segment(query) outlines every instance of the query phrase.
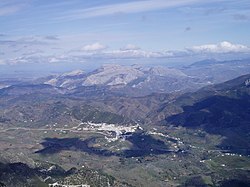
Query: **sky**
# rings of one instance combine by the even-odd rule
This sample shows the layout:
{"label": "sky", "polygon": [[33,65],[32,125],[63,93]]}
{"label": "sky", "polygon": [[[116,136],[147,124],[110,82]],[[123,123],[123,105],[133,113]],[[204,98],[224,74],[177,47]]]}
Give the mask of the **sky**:
{"label": "sky", "polygon": [[89,70],[106,63],[114,63],[129,64],[133,63],[144,64],[159,64],[163,65],[196,61],[208,58],[223,59],[238,59],[250,57],[250,0],[244,0],[52,0],[0,0],[0,73],[7,72],[40,72],[59,72],[78,68]]}

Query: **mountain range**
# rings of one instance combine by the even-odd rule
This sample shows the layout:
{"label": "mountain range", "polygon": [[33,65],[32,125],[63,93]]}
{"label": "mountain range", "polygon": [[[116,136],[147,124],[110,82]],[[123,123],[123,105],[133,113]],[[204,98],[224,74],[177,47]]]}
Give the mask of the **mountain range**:
{"label": "mountain range", "polygon": [[[0,186],[14,186],[18,184],[22,186],[48,186],[48,184],[88,184],[92,186],[168,186],[172,185],[181,187],[188,186],[248,186],[250,182],[249,174],[250,134],[250,68],[248,60],[225,61],[205,60],[182,68],[106,65],[91,72],[85,72],[81,70],[41,78],[27,82],[1,80],[0,97],[0,141]],[[14,154],[18,149],[21,154]]]}
{"label": "mountain range", "polygon": [[48,84],[54,86],[68,89],[73,91],[81,89],[81,87],[87,87],[89,88],[94,87],[95,89],[104,88],[110,91],[110,92],[122,95],[135,96],[143,96],[155,93],[168,93],[180,91],[181,92],[193,91],[207,85],[214,84],[226,81],[248,73],[250,70],[249,60],[221,61],[208,60],[204,61],[196,62],[190,65],[179,68],[173,68],[162,66],[144,67],[136,65],[130,66],[125,66],[114,64],[109,64],[102,66],[102,67],[91,72],[85,72],[81,70],[76,70],[72,72],[51,76],[38,80],[39,83]]}

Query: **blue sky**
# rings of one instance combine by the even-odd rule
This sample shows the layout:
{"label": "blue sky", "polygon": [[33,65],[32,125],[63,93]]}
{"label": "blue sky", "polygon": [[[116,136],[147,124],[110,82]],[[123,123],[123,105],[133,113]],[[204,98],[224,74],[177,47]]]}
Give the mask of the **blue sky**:
{"label": "blue sky", "polygon": [[250,0],[244,0],[69,0],[0,0],[0,69],[6,68],[11,69],[18,67],[41,67],[41,64],[57,66],[53,63],[69,64],[73,67],[78,63],[85,69],[96,61],[99,64],[113,62],[123,59],[124,61],[134,59],[138,61],[145,58],[147,62],[160,60],[164,62],[170,62],[177,58],[196,60],[209,57],[220,58],[227,56],[234,58],[243,58],[250,55],[250,41],[249,37],[250,29]]}

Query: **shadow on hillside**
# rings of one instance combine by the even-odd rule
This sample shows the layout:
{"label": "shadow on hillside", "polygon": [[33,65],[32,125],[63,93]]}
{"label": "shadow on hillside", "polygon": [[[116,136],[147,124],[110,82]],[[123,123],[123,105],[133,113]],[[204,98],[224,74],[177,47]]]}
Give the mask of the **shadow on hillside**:
{"label": "shadow on hillside", "polygon": [[229,180],[223,181],[221,185],[219,186],[222,187],[249,187],[250,185],[250,181],[247,181],[247,179],[243,180],[245,179],[231,179],[233,180]]}
{"label": "shadow on hillside", "polygon": [[78,138],[65,138],[61,139],[57,138],[46,138],[44,142],[40,143],[42,144],[44,148],[40,150],[35,152],[35,153],[44,154],[42,155],[51,154],[55,154],[65,150],[78,151],[85,152],[89,154],[92,154],[102,156],[117,156],[130,158],[131,157],[137,157],[151,155],[156,155],[168,153],[170,152],[167,145],[162,141],[161,140],[157,140],[150,136],[151,135],[147,135],[140,133],[136,133],[126,139],[132,143],[132,145],[133,145],[131,149],[125,150],[122,152],[112,152],[108,150],[96,148],[89,146],[90,143],[95,141],[95,138],[91,138],[84,140],[82,140]]}
{"label": "shadow on hillside", "polygon": [[144,133],[136,133],[126,139],[133,144],[131,145],[133,145],[131,149],[123,151],[124,152],[120,155],[122,156],[127,157],[136,157],[152,155],[158,155],[167,153],[171,152],[169,149],[169,148],[163,141],[155,139],[152,136],[143,134]]}
{"label": "shadow on hillside", "polygon": [[201,127],[207,132],[213,134],[218,134],[223,136],[227,138],[219,145],[220,148],[229,150],[243,154],[250,154],[250,141],[249,137],[250,127],[249,123],[250,119],[250,97],[247,95],[240,97],[243,99],[235,99],[227,97],[221,96],[213,96],[205,99],[190,106],[182,106],[184,112],[176,115],[171,116],[166,119],[167,122],[175,125],[179,125],[190,128],[194,128]]}
{"label": "shadow on hillside", "polygon": [[94,140],[94,138],[86,139],[87,140],[82,140],[78,138],[61,138],[63,139],[55,138],[45,138],[45,141],[40,144],[42,144],[44,148],[40,150],[35,152],[35,153],[44,154],[44,155],[49,154],[53,154],[58,153],[65,150],[78,151],[86,152],[90,154],[93,154],[105,156],[110,156],[115,155],[111,152],[106,150],[97,149],[92,147],[89,147],[89,143]]}

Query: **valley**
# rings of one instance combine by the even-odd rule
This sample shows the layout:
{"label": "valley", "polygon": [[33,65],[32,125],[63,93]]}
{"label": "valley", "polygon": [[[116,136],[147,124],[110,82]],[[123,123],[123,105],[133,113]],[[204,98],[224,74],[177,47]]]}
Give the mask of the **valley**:
{"label": "valley", "polygon": [[[244,187],[249,184],[250,161],[249,116],[249,87],[248,82],[250,75],[247,74],[220,84],[210,84],[201,88],[197,87],[191,91],[167,91],[142,95],[131,96],[129,90],[120,85],[90,85],[68,88],[42,83],[40,79],[33,82],[14,84],[0,89],[0,157],[1,169],[0,181],[3,185],[12,186],[18,184],[25,186],[64,186],[77,185],[125,187],[130,186],[171,186],[176,187],[193,186],[233,186],[239,184]],[[78,83],[82,80],[82,71],[77,71],[59,76],[60,81],[71,79]],[[120,65],[118,73],[127,71],[127,67],[122,71]],[[140,88],[137,93],[143,93],[144,88]],[[14,176],[15,181],[9,180],[9,176]],[[165,77],[163,81],[169,81],[169,77]],[[114,73],[109,79],[118,76]]]}
{"label": "valley", "polygon": [[[233,154],[224,150],[218,149],[216,145],[220,143],[223,137],[214,135],[210,135],[203,131],[199,130],[189,130],[181,127],[166,129],[157,132],[155,128],[150,131],[146,131],[141,135],[133,135],[133,139],[121,139],[114,141],[109,141],[104,135],[97,132],[75,131],[69,131],[66,135],[59,132],[49,131],[44,135],[44,130],[31,131],[27,130],[16,130],[1,134],[1,158],[13,162],[24,162],[32,167],[36,167],[37,161],[46,163],[48,162],[52,165],[60,165],[67,169],[74,167],[80,168],[93,168],[97,170],[101,170],[113,176],[117,179],[127,183],[133,186],[137,186],[142,184],[145,186],[157,185],[162,186],[178,184],[188,176],[209,176],[212,178],[216,176],[219,183],[225,174],[221,175],[217,172],[221,170],[230,172],[235,170],[235,174],[229,174],[233,178],[239,178],[237,170],[241,170],[242,175],[247,174],[249,167],[249,158],[239,154]],[[18,141],[10,137],[18,137]],[[166,152],[162,149],[166,146]],[[46,177],[51,176],[48,173]],[[121,180],[126,178],[126,181]]]}

